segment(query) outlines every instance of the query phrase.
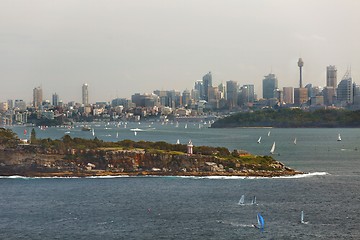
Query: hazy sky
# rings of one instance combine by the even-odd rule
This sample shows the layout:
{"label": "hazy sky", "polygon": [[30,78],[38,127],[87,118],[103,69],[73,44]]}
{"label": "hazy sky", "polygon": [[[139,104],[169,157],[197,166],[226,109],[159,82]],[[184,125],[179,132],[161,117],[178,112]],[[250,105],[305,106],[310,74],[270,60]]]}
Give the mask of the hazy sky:
{"label": "hazy sky", "polygon": [[22,99],[28,102],[32,99],[32,89],[37,86],[42,86],[45,99],[51,99],[51,95],[56,92],[65,103],[71,100],[81,101],[81,87],[84,82],[89,84],[90,102],[101,101],[108,101],[116,97],[130,98],[134,92],[149,93],[156,89],[165,90],[178,90],[193,89],[194,81],[202,78],[208,71],[212,72],[214,85],[234,79],[240,84],[255,84],[256,93],[261,96],[262,78],[272,71],[278,78],[280,87],[298,85],[298,72],[297,61],[300,56],[304,59],[303,82],[321,86],[325,85],[326,65],[337,65],[338,83],[350,65],[354,82],[360,82],[360,1],[356,0],[178,0],[0,0],[0,101],[11,99]]}

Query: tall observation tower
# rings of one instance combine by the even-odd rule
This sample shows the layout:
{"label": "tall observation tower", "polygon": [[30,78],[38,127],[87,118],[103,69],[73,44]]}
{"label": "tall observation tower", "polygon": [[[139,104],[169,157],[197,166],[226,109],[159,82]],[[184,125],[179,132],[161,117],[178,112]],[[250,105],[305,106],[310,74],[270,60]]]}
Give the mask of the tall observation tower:
{"label": "tall observation tower", "polygon": [[300,71],[300,86],[298,87],[302,88],[302,68],[304,64],[303,60],[301,59],[303,58],[299,58],[298,62],[298,66]]}

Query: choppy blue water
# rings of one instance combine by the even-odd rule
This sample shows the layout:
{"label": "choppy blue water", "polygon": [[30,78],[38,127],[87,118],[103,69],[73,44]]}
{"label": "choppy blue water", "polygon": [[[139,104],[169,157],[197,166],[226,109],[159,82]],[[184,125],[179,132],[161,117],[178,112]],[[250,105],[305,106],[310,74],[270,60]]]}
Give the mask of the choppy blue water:
{"label": "choppy blue water", "polygon": [[[176,142],[177,138],[184,143],[191,139],[194,144],[203,145],[223,146],[233,149],[245,149],[256,154],[267,154],[273,142],[276,141],[277,159],[296,169],[314,173],[298,178],[274,178],[270,179],[248,178],[224,178],[218,179],[200,178],[154,177],[88,178],[56,179],[0,178],[0,239],[360,239],[359,221],[360,197],[359,193],[360,187],[360,129],[270,129],[271,135],[267,136],[269,129],[208,129],[188,124],[188,128],[181,127],[156,125],[147,126],[128,124],[127,128],[113,126],[95,126],[95,134],[106,140],[116,141],[116,132],[118,132],[118,140],[125,139]],[[52,128],[44,131],[38,130],[38,136],[58,138],[64,135],[65,128]],[[259,211],[265,219],[265,228],[263,232],[253,227]],[[257,205],[238,205],[238,201],[244,193],[246,202],[250,202],[253,196],[257,197]],[[71,130],[73,136],[92,137],[91,132],[83,132],[76,128]],[[128,129],[132,127],[144,128],[136,136]],[[306,224],[300,224],[300,213],[304,210]],[[338,132],[342,135],[342,142],[336,142]],[[13,129],[22,135],[23,128],[18,127]],[[256,144],[258,137],[262,135],[262,144]],[[297,144],[292,143],[296,136]]]}

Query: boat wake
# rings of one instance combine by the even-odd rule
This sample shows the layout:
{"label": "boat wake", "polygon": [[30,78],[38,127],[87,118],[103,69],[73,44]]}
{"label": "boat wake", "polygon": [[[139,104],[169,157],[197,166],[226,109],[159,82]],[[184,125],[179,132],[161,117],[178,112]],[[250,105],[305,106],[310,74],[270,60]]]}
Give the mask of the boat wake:
{"label": "boat wake", "polygon": [[229,225],[235,227],[250,228],[254,228],[254,225],[252,224],[242,224],[229,221],[225,221],[220,220],[216,221],[221,224],[224,224]]}
{"label": "boat wake", "polygon": [[312,172],[314,173],[309,173],[299,174],[291,176],[287,176],[275,177],[273,178],[305,178],[317,176],[321,176],[330,175],[329,173],[325,172]]}

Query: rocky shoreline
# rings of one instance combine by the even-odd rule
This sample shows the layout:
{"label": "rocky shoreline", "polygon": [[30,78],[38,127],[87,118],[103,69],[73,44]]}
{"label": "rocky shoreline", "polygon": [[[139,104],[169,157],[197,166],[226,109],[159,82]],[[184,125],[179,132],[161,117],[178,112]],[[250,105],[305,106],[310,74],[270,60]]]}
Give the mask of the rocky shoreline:
{"label": "rocky shoreline", "polygon": [[0,176],[9,176],[18,175],[26,177],[79,177],[102,176],[219,176],[250,176],[267,177],[290,176],[303,173],[292,169],[277,161],[270,156],[256,156],[242,150],[234,150],[230,152],[226,147],[193,146],[190,140],[187,145],[171,144],[164,142],[150,142],[125,140],[118,142],[104,142],[96,138],[90,140],[78,138],[73,139],[67,135],[60,140],[42,139],[37,139],[33,135],[31,143],[22,143],[11,130],[0,129]]}
{"label": "rocky shoreline", "polygon": [[48,153],[41,152],[28,147],[24,148],[22,147],[15,149],[0,149],[0,176],[8,176],[17,175],[27,177],[75,177],[108,176],[196,176],[200,177],[209,176],[232,176],[255,177],[268,177],[291,176],[304,173],[284,166],[284,164],[273,159],[269,156],[255,156],[249,155],[241,157],[252,159],[252,163],[240,162],[237,160],[225,160],[217,156],[196,154],[192,155],[184,154],[177,154],[165,152],[151,152],[143,150],[99,150],[77,151],[71,148],[68,154],[47,152]]}

